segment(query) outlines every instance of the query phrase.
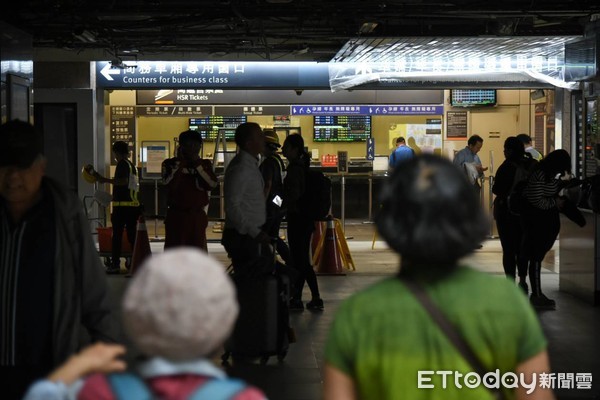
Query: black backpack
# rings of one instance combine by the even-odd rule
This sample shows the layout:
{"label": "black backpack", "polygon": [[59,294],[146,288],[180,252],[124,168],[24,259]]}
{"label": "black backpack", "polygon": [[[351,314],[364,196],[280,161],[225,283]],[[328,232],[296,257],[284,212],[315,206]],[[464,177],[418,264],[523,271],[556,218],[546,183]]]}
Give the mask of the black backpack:
{"label": "black backpack", "polygon": [[320,171],[305,169],[305,191],[300,200],[306,215],[314,221],[326,219],[330,212],[332,201],[332,187],[331,180]]}
{"label": "black backpack", "polygon": [[527,165],[523,162],[519,163],[515,163],[516,169],[513,181],[507,197],[507,206],[510,213],[519,217],[523,211],[525,199],[523,193],[526,187],[532,169],[532,165]]}

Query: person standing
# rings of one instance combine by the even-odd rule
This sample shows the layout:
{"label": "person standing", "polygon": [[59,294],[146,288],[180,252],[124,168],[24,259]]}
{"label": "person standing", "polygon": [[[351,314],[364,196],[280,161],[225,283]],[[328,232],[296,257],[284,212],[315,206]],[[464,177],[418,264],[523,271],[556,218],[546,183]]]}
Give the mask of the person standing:
{"label": "person standing", "polygon": [[238,153],[230,162],[225,172],[224,183],[225,209],[225,223],[221,242],[232,261],[234,272],[238,277],[248,277],[261,276],[272,271],[272,266],[260,262],[261,257],[269,253],[271,237],[263,229],[266,219],[264,184],[259,167],[259,155],[264,151],[265,139],[260,125],[248,122],[241,124],[236,128],[235,141],[238,147]]}
{"label": "person standing", "polygon": [[543,159],[543,155],[537,150],[532,146],[532,140],[530,136],[524,133],[522,133],[517,135],[517,137],[522,143],[526,152],[530,154],[533,159],[537,161],[541,161]]}
{"label": "person standing", "polygon": [[415,153],[413,149],[406,145],[404,137],[398,137],[396,140],[396,148],[392,152],[389,159],[389,165],[390,169],[395,168],[401,162],[405,161],[414,157]]}
{"label": "person standing", "polygon": [[312,298],[306,305],[306,309],[319,311],[324,309],[323,301],[320,296],[318,281],[310,257],[310,247],[311,235],[315,228],[313,219],[309,216],[305,206],[308,201],[303,201],[303,197],[310,188],[306,188],[306,175],[310,162],[309,156],[305,153],[303,139],[298,133],[287,136],[282,148],[283,154],[289,161],[287,173],[284,182],[284,205],[286,212],[288,239],[293,267],[298,271],[298,277],[294,285],[292,285],[293,290],[290,301],[290,310],[299,311],[305,309],[302,300],[302,293],[305,281],[308,284]]}
{"label": "person standing", "polygon": [[[550,369],[546,338],[536,315],[525,297],[513,283],[462,265],[461,259],[471,254],[488,230],[485,212],[463,173],[448,160],[436,155],[424,154],[406,162],[394,171],[381,192],[382,208],[376,219],[377,230],[401,258],[399,273],[376,283],[346,299],[337,310],[326,339],[324,355],[324,400],[345,399],[498,399],[486,385],[457,385],[459,378],[472,373],[476,370],[449,338],[447,329],[442,329],[410,289],[416,287],[453,326],[486,371],[521,374],[531,383],[532,374],[548,373]],[[554,399],[552,389],[538,386],[530,396],[522,385],[514,389],[505,383],[498,385],[505,399]],[[435,373],[446,371],[450,376]]]}
{"label": "person standing", "polygon": [[503,253],[503,266],[506,277],[514,281],[518,270],[519,280],[518,284],[527,296],[528,293],[527,276],[528,262],[523,245],[523,237],[520,216],[509,212],[508,197],[515,181],[519,169],[529,173],[537,162],[526,154],[520,140],[513,136],[506,139],[504,143],[504,150],[505,160],[497,170],[492,191],[495,195],[493,213],[496,223]]}
{"label": "person standing", "polygon": [[111,257],[112,265],[105,270],[110,274],[119,274],[123,231],[126,230],[127,237],[132,249],[135,249],[135,239],[137,231],[137,223],[141,213],[141,207],[138,199],[139,187],[139,180],[137,174],[137,170],[133,163],[129,160],[130,151],[127,143],[123,141],[115,141],[112,146],[112,153],[117,163],[114,175],[112,179],[103,176],[94,170],[93,174],[100,183],[108,183],[113,185],[113,192],[112,213],[111,220],[113,233],[112,240],[112,252]]}
{"label": "person standing", "polygon": [[556,305],[555,300],[548,298],[541,290],[541,263],[554,244],[560,230],[560,220],[559,213],[565,205],[565,200],[558,196],[564,184],[561,179],[569,176],[571,168],[571,158],[566,150],[560,149],[551,152],[536,165],[529,178],[523,193],[525,200],[524,209],[521,217],[524,239],[524,247],[527,251],[529,262],[529,277],[531,288],[530,302],[537,309],[554,309]]}
{"label": "person standing", "polygon": [[480,194],[481,187],[479,180],[484,177],[484,173],[488,168],[483,166],[478,154],[482,147],[483,143],[483,139],[478,135],[472,135],[468,140],[466,147],[456,153],[453,160],[453,164],[464,170],[470,181],[476,189],[478,194]]}
{"label": "person standing", "polygon": [[264,129],[265,145],[265,149],[263,155],[263,159],[259,167],[264,181],[264,189],[266,200],[266,222],[263,230],[268,233],[270,237],[276,240],[276,250],[286,264],[290,264],[290,251],[285,241],[281,238],[279,233],[282,220],[285,215],[285,211],[282,207],[283,199],[283,183],[286,170],[285,165],[277,150],[281,147],[277,133],[273,129],[268,130]]}
{"label": "person standing", "polygon": [[2,399],[19,399],[31,381],[46,374],[64,361],[88,341],[84,333],[88,334],[91,341],[118,342],[121,337],[115,314],[116,308],[111,303],[104,269],[93,242],[89,223],[80,200],[72,191],[55,180],[45,175],[47,161],[43,154],[43,137],[31,124],[18,120],[12,120],[0,125],[0,241],[0,343],[0,379],[3,383]]}
{"label": "person standing", "polygon": [[217,186],[218,180],[214,172],[211,161],[201,158],[200,153],[203,143],[200,132],[189,130],[179,134],[179,145],[176,157],[163,161],[161,169],[163,181],[167,188],[167,212],[165,220],[165,249],[178,246],[192,246],[207,251],[206,229],[208,225],[207,207],[209,203],[211,190]]}

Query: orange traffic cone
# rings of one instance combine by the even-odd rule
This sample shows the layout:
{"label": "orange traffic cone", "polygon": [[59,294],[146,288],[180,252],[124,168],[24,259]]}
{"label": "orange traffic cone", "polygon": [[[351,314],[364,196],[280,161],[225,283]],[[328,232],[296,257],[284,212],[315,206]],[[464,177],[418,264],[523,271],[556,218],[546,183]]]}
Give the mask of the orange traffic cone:
{"label": "orange traffic cone", "polygon": [[321,240],[322,236],[324,232],[324,222],[322,221],[316,221],[314,222],[315,228],[312,234],[311,247],[311,254],[314,255],[318,245]]}
{"label": "orange traffic cone", "polygon": [[149,239],[144,217],[143,215],[138,218],[136,237],[134,248],[132,256],[131,264],[129,272],[126,276],[130,277],[134,274],[145,259],[149,256],[151,256],[151,251]]}
{"label": "orange traffic cone", "polygon": [[343,271],[341,257],[338,245],[334,219],[330,216],[327,220],[327,224],[323,246],[320,256],[318,266],[316,273],[320,275],[346,275]]}

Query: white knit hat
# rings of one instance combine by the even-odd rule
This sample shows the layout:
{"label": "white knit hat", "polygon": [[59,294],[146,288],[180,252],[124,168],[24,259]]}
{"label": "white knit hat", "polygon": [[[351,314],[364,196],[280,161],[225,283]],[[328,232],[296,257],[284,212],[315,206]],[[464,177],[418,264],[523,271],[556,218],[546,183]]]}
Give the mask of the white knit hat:
{"label": "white knit hat", "polygon": [[123,301],[123,315],[125,328],[130,338],[146,356],[159,356],[172,360],[190,360],[208,355],[219,347],[230,335],[238,314],[238,306],[234,286],[225,271],[225,267],[204,252],[190,247],[179,247],[151,256],[140,267],[126,291]]}

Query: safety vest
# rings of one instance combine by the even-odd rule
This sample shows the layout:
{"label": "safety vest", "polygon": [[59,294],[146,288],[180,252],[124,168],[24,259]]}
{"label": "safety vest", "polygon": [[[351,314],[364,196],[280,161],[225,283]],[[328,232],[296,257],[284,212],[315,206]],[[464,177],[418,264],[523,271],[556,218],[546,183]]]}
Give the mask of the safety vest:
{"label": "safety vest", "polygon": [[137,172],[132,162],[126,159],[126,161],[130,169],[129,179],[128,186],[129,191],[129,195],[132,200],[130,201],[119,201],[113,202],[113,206],[121,206],[136,207],[140,205],[138,198],[139,188],[139,180],[137,176]]}

